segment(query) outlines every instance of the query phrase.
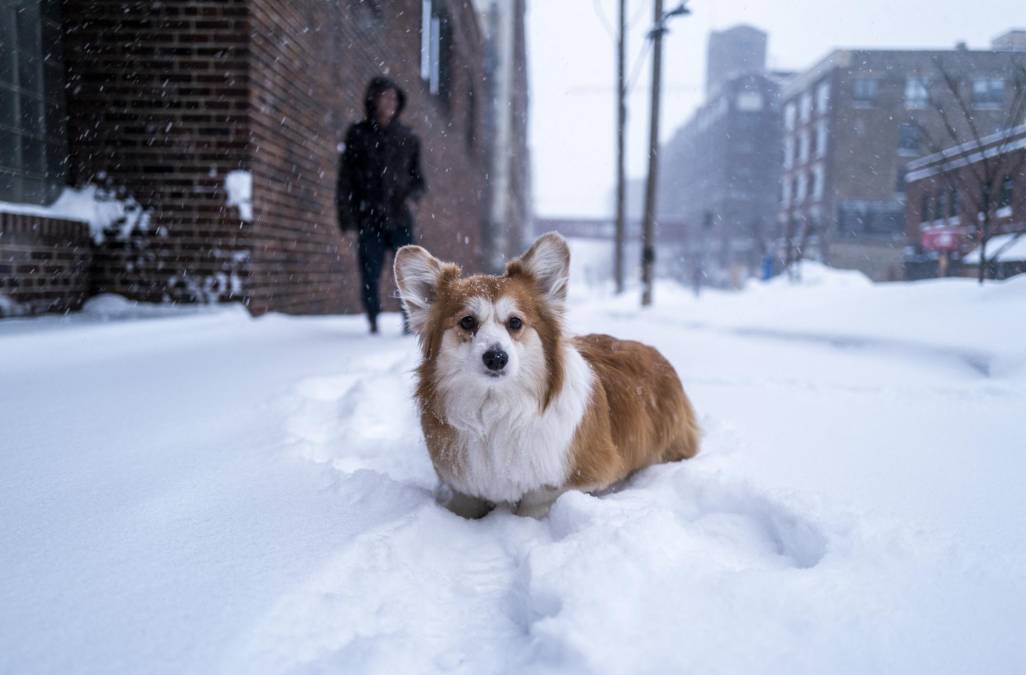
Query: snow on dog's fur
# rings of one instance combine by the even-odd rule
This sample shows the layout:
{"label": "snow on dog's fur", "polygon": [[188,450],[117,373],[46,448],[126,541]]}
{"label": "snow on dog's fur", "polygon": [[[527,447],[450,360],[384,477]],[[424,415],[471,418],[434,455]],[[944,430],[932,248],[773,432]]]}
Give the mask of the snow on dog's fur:
{"label": "snow on dog's fur", "polygon": [[417,391],[424,435],[436,472],[454,493],[450,506],[464,515],[482,515],[494,504],[509,503],[526,515],[543,515],[553,500],[566,489],[600,490],[651,464],[693,457],[698,450],[698,431],[693,410],[671,365],[652,347],[603,335],[567,337],[562,326],[570,255],[566,242],[555,232],[540,237],[523,256],[508,263],[504,276],[463,276],[456,265],[439,261],[419,246],[404,246],[395,257],[395,278],[412,327],[419,336],[423,354]]}

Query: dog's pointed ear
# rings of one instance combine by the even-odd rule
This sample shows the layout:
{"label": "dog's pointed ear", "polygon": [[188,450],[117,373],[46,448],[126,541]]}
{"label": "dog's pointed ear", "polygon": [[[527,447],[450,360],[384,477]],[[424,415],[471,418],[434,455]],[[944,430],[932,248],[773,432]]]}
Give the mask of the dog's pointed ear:
{"label": "dog's pointed ear", "polygon": [[556,232],[549,232],[538,238],[524,254],[507,264],[507,274],[512,275],[522,272],[531,276],[550,303],[561,307],[566,301],[570,264],[570,250],[564,238]]}
{"label": "dog's pointed ear", "polygon": [[451,267],[435,258],[425,249],[419,246],[409,245],[402,247],[396,252],[394,262],[394,274],[401,301],[408,315],[411,329],[418,334],[422,332],[428,318],[431,307],[437,297],[438,287],[444,272]]}

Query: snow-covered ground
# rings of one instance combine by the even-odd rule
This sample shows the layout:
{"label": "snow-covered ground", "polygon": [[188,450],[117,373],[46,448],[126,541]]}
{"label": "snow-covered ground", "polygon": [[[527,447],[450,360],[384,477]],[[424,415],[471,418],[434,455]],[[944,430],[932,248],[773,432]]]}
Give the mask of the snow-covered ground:
{"label": "snow-covered ground", "polygon": [[435,482],[409,394],[418,350],[393,315],[384,324],[385,337],[370,338],[360,317],[250,319],[241,309],[183,312],[139,309],[106,297],[79,316],[0,322],[0,672],[683,673],[1006,673],[1026,671],[1026,489],[1026,276],[980,288],[968,279],[874,286],[857,275],[809,266],[800,287],[778,281],[696,298],[671,284],[658,287],[656,308],[639,312],[634,296],[615,299],[576,292],[571,327],[645,340],[661,348],[680,373],[705,426],[704,451],[692,462],[651,468],[602,498],[570,492],[542,522],[497,512],[475,522],[460,519],[434,504]]}

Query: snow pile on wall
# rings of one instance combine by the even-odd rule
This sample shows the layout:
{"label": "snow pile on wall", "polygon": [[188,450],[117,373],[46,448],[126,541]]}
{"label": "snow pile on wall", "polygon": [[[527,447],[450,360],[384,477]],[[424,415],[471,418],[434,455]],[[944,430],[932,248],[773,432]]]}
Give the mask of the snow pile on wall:
{"label": "snow pile on wall", "polygon": [[70,220],[88,223],[93,241],[99,245],[109,236],[119,239],[125,239],[136,229],[144,231],[149,228],[149,213],[133,198],[118,199],[113,192],[94,185],[87,185],[81,188],[66,187],[56,201],[48,206],[17,203],[0,202],[0,212],[39,216],[48,218]]}
{"label": "snow pile on wall", "polygon": [[225,189],[228,195],[227,205],[238,207],[239,215],[242,220],[247,222],[252,220],[252,175],[250,171],[236,170],[228,173],[225,178]]}

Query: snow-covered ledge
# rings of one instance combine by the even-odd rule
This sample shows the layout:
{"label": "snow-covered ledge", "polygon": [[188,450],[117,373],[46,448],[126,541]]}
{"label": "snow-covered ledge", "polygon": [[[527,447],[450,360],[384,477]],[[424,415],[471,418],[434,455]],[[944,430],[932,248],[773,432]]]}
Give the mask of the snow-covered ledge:
{"label": "snow-covered ledge", "polygon": [[136,229],[148,229],[149,215],[134,199],[118,199],[94,185],[88,185],[81,188],[66,187],[55,202],[45,206],[30,204],[6,202],[0,202],[0,213],[37,216],[51,219],[76,221],[88,224],[92,240],[99,245],[112,233],[118,238],[125,238]]}

